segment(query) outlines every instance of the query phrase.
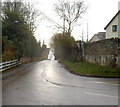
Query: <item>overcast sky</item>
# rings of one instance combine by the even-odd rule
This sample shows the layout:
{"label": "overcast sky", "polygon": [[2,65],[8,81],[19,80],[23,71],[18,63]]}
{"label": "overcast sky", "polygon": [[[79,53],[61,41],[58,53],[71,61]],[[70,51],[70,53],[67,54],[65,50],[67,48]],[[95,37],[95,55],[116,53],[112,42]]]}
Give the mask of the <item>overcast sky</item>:
{"label": "overcast sky", "polygon": [[[81,26],[75,28],[72,34],[76,40],[77,40],[81,39],[80,35],[82,35],[82,28],[84,32],[84,38],[86,41],[87,29],[87,22],[88,24],[88,33],[89,39],[95,34],[99,32],[103,32],[104,30],[104,28],[109,22],[116,13],[117,13],[118,9],[118,3],[120,0],[84,0],[88,8],[86,13],[83,16],[81,20]],[[35,33],[35,36],[37,40],[45,40],[45,43],[48,44],[49,44],[49,41],[52,36],[52,35],[57,31],[52,28],[54,27],[49,27],[52,25],[47,21],[43,20],[41,21],[40,21],[39,25]],[[54,12],[53,8],[53,4],[57,2],[57,0],[28,0],[31,2],[37,3],[36,8],[41,11],[45,13],[47,16],[56,21],[59,22],[57,16]]]}

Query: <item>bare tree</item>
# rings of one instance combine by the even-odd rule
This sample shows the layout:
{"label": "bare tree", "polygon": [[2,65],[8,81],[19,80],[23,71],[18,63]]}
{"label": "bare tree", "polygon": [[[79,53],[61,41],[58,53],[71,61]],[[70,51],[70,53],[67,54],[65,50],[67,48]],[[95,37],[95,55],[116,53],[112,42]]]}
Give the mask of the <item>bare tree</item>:
{"label": "bare tree", "polygon": [[[38,23],[38,18],[41,14],[41,11],[39,11],[35,8],[34,4],[32,4],[28,2],[24,3],[26,2],[22,2],[22,0],[5,0],[3,3],[2,10],[4,15],[5,11],[9,11],[7,10],[11,11],[15,11],[21,14],[24,18],[26,25],[27,23],[32,32],[34,32],[35,31],[37,27],[39,22]],[[5,17],[5,15],[2,16]]]}
{"label": "bare tree", "polygon": [[67,29],[67,31],[70,35],[72,31],[75,26],[78,25],[78,21],[81,17],[84,12],[85,14],[85,12],[87,8],[84,3],[84,1],[78,0],[78,1],[76,0],[72,2],[68,1],[69,0],[63,1],[65,0],[59,0],[59,1],[58,3],[54,5],[55,9],[55,11],[58,15],[60,18],[61,19],[63,20],[63,24],[62,28],[64,33],[65,29]]}
{"label": "bare tree", "polygon": [[36,29],[39,23],[39,17],[41,16],[42,12],[37,10],[34,5],[35,4],[30,4],[29,2],[27,3],[26,4],[24,8],[26,10],[23,11],[24,13],[26,23],[28,24],[30,29],[34,32]]}

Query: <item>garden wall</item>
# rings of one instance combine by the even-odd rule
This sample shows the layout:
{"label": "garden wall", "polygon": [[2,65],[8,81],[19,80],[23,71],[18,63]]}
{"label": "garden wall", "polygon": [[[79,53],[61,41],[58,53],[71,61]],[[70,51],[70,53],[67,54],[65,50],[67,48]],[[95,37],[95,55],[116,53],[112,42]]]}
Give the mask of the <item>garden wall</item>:
{"label": "garden wall", "polygon": [[108,39],[95,42],[85,44],[84,48],[85,48],[84,54],[85,52],[85,57],[84,57],[86,61],[91,62],[89,63],[93,63],[99,65],[109,66],[116,67],[120,67],[120,39],[115,39],[111,38],[113,39]]}

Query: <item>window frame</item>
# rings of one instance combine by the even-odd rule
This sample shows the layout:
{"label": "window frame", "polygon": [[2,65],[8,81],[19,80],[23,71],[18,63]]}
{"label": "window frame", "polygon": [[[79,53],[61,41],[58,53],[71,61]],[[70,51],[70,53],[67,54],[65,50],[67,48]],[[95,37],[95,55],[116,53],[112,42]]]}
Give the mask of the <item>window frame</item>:
{"label": "window frame", "polygon": [[118,26],[116,25],[112,25],[112,32],[117,32],[118,30]]}

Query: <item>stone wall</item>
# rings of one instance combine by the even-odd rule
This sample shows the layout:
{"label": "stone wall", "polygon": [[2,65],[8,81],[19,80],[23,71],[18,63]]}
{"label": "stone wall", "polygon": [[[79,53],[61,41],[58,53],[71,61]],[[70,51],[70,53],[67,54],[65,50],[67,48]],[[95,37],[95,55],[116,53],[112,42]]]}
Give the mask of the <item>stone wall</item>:
{"label": "stone wall", "polygon": [[108,39],[100,41],[89,43],[85,44],[85,52],[84,50],[85,56],[85,60],[92,63],[99,65],[110,66],[116,67],[120,67],[120,39],[115,39],[111,38],[113,39]]}

